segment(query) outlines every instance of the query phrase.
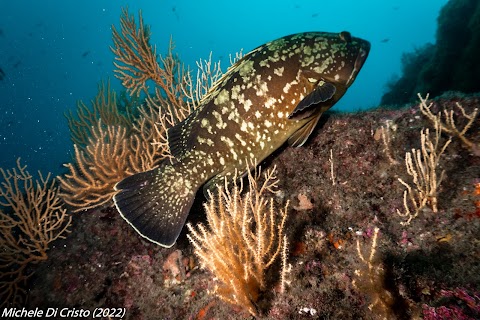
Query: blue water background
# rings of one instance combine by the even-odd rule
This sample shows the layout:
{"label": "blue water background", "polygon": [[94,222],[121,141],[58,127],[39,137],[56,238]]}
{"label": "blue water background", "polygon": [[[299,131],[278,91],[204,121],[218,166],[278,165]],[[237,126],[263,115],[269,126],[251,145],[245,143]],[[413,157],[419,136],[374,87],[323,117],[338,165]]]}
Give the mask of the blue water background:
{"label": "blue water background", "polygon": [[52,1],[17,0],[13,1],[0,1],[0,67],[6,75],[0,82],[0,167],[9,168],[14,167],[16,158],[21,157],[32,173],[37,170],[59,174],[65,171],[61,164],[72,160],[72,145],[64,112],[75,109],[77,100],[88,102],[96,95],[98,81],[111,79],[113,87],[120,90],[120,82],[113,77],[113,56],[111,52],[111,24],[118,26],[121,8],[128,5],[130,12],[136,14],[142,10],[145,23],[151,26],[153,44],[157,46],[158,53],[166,52],[170,36],[174,39],[177,51],[183,61],[195,68],[195,60],[208,58],[211,50],[215,61],[221,59],[224,69],[229,66],[229,56],[242,48],[246,52],[272,39],[301,31],[350,31],[352,35],[369,40],[372,45],[369,59],[352,87],[335,109],[345,111],[364,110],[378,105],[387,81],[400,72],[401,54],[434,40],[438,13],[447,0],[360,1],[356,0],[316,1],[160,1]]}

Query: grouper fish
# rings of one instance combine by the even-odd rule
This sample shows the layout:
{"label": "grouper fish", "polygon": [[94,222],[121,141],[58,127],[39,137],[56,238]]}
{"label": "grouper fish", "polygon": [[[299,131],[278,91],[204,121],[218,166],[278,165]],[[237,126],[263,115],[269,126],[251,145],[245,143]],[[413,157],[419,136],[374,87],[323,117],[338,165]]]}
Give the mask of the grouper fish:
{"label": "grouper fish", "polygon": [[125,178],[116,185],[115,205],[124,219],[143,237],[164,247],[171,247],[176,241],[184,225],[198,189],[203,185],[204,190],[214,191],[216,185],[245,172],[249,163],[258,164],[287,141],[292,146],[302,146],[315,127],[321,115],[338,101],[352,84],[367,58],[370,48],[369,42],[352,36],[347,32],[336,33],[308,32],[286,36],[259,46],[230,67],[201,100],[198,107],[182,122],[167,130],[169,149],[175,160],[162,162],[157,168]]}

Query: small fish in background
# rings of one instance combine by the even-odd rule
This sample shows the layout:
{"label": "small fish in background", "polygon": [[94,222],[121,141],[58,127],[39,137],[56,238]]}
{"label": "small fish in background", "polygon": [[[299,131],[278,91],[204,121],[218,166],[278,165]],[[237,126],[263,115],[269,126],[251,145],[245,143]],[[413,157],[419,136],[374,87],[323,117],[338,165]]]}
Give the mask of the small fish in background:
{"label": "small fish in background", "polygon": [[2,68],[0,68],[0,82],[2,79],[3,81],[6,75]]}
{"label": "small fish in background", "polygon": [[315,13],[310,16],[313,18],[315,18],[319,16],[319,13]]}
{"label": "small fish in background", "polygon": [[389,42],[390,39],[389,38],[385,38],[380,41],[381,43],[385,43]]}
{"label": "small fish in background", "polygon": [[12,67],[16,69],[17,68],[21,65],[21,61],[19,60],[15,62],[12,66]]}
{"label": "small fish in background", "polygon": [[176,241],[184,225],[198,189],[203,185],[204,194],[214,193],[218,184],[222,185],[227,178],[231,184],[237,173],[245,175],[247,165],[257,165],[286,142],[295,147],[302,146],[315,128],[322,114],[333,106],[346,92],[358,75],[370,51],[370,42],[353,37],[347,32],[335,33],[309,32],[290,35],[267,43],[253,50],[229,68],[199,103],[198,107],[184,121],[167,130],[168,142],[174,161],[166,160],[155,169],[132,175],[117,183],[114,202],[121,215],[141,236],[164,247],[171,247]]}
{"label": "small fish in background", "polygon": [[180,20],[179,15],[176,9],[176,6],[173,6],[172,9],[173,14],[174,14],[177,19],[178,22]]}
{"label": "small fish in background", "polygon": [[0,28],[0,37],[4,37],[4,33],[3,29]]}
{"label": "small fish in background", "polygon": [[90,53],[90,52],[88,49],[87,51],[83,52],[81,56],[83,58],[87,57]]}

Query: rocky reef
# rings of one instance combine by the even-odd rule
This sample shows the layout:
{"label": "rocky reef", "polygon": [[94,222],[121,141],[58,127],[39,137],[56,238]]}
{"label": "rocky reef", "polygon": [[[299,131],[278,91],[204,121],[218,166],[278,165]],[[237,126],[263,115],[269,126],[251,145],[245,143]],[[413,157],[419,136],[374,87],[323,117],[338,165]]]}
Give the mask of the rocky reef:
{"label": "rocky reef", "polygon": [[[289,199],[291,204],[285,231],[290,243],[288,261],[291,265],[286,293],[280,294],[278,279],[279,264],[266,274],[273,285],[259,298],[260,319],[298,319],[321,318],[344,319],[409,319],[422,316],[426,319],[443,319],[440,315],[451,314],[463,319],[480,318],[480,276],[478,234],[480,223],[480,157],[454,137],[441,158],[440,168],[444,173],[438,192],[438,213],[425,206],[409,224],[396,212],[404,209],[404,186],[397,179],[409,180],[404,163],[405,152],[420,147],[420,129],[432,126],[415,103],[398,110],[378,109],[360,113],[327,115],[308,143],[299,148],[284,147],[261,164],[263,168],[277,167],[280,184],[275,199],[280,208]],[[145,241],[120,217],[114,208],[105,207],[87,212],[74,213],[72,232],[66,240],[56,240],[50,251],[48,261],[41,264],[29,283],[27,308],[43,307],[79,308],[91,310],[97,307],[126,308],[125,319],[243,319],[252,317],[249,313],[222,301],[211,294],[216,284],[211,274],[200,268],[184,230],[173,248],[165,249]],[[444,108],[455,110],[458,101],[468,114],[480,105],[478,97],[454,94],[435,99],[434,107],[438,111]],[[190,223],[204,222],[203,196],[199,193],[189,218]],[[480,143],[480,121],[478,117],[465,136],[474,143]],[[382,139],[382,128],[389,128],[389,139]],[[441,141],[449,137],[442,133]]]}

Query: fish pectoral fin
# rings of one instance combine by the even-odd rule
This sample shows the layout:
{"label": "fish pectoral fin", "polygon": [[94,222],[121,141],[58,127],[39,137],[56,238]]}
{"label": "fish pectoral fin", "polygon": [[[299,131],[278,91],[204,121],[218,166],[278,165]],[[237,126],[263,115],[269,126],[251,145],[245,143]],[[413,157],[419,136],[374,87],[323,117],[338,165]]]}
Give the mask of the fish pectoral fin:
{"label": "fish pectoral fin", "polygon": [[168,164],[166,164],[155,169],[130,176],[117,183],[114,189],[118,191],[113,198],[116,206],[122,217],[143,237],[163,247],[171,247],[176,241],[184,225],[189,212],[194,200],[195,194],[197,189],[183,178],[179,172],[175,171],[175,167]]}
{"label": "fish pectoral fin", "polygon": [[291,120],[299,120],[307,118],[313,114],[315,108],[308,109],[310,106],[327,101],[333,97],[336,92],[336,88],[334,84],[321,80],[315,89],[306,96],[295,108],[288,118]]}
{"label": "fish pectoral fin", "polygon": [[299,147],[303,145],[308,139],[311,134],[315,128],[320,118],[323,113],[321,112],[320,112],[314,116],[306,123],[299,129],[290,136],[287,143],[293,147]]}

